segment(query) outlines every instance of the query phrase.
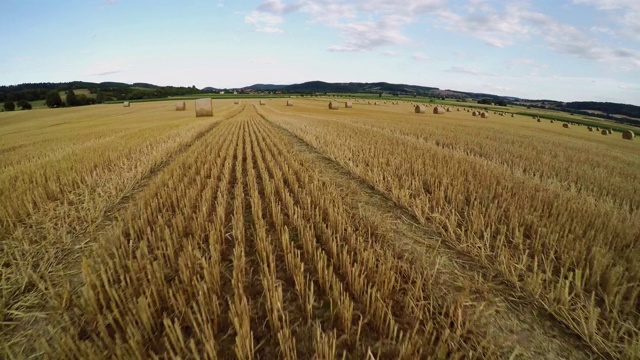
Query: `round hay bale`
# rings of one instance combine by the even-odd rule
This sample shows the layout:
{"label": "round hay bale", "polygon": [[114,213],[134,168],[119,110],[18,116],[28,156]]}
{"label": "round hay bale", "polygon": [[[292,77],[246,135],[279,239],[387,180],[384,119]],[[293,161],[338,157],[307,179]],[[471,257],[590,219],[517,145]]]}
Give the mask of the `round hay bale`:
{"label": "round hay bale", "polygon": [[563,126],[563,128],[570,128],[570,124],[566,123],[564,123]]}
{"label": "round hay bale", "polygon": [[607,129],[608,134],[612,134],[613,133],[612,129]]}
{"label": "round hay bale", "polygon": [[347,101],[346,103],[345,101],[345,108],[353,108],[353,103],[351,101]]}
{"label": "round hay bale", "polygon": [[601,135],[605,135],[605,136],[609,134],[608,131],[603,129],[602,131],[601,129]]}
{"label": "round hay bale", "polygon": [[539,118],[538,117],[537,122],[541,122],[541,119]]}
{"label": "round hay bale", "polygon": [[483,112],[480,114],[481,118],[488,118],[488,114],[485,112]]}
{"label": "round hay bale", "polygon": [[443,114],[447,111],[445,109],[439,106],[435,106],[433,110],[433,114]]}
{"label": "round hay bale", "polygon": [[234,104],[238,104],[241,102],[238,100],[234,100]]}
{"label": "round hay bale", "polygon": [[178,101],[175,105],[175,110],[178,111],[182,111],[186,110],[186,105],[185,101]]}
{"label": "round hay bale", "polygon": [[378,105],[380,104],[376,101],[375,103],[374,101],[374,105]]}
{"label": "round hay bale", "polygon": [[416,105],[415,108],[415,113],[426,113],[426,106],[422,105]]}
{"label": "round hay bale", "polygon": [[587,128],[589,132],[593,132],[593,128],[589,126]]}
{"label": "round hay bale", "polygon": [[199,99],[195,100],[195,113],[196,117],[209,117],[213,116],[212,103],[212,102],[211,98],[201,98],[203,99]]}
{"label": "round hay bale", "polygon": [[339,108],[339,103],[336,101],[330,101],[328,105],[328,108],[331,110],[338,110]]}
{"label": "round hay bale", "polygon": [[632,140],[635,138],[635,134],[634,132],[630,130],[627,130],[622,133],[622,139],[628,140]]}
{"label": "round hay bale", "polygon": [[550,123],[553,124],[554,122],[554,120],[550,120]]}
{"label": "round hay bale", "polygon": [[126,101],[123,103],[123,107],[130,107],[130,102]]}
{"label": "round hay bale", "polygon": [[511,114],[511,117],[514,118],[515,116],[515,114]]}
{"label": "round hay bale", "polygon": [[261,105],[266,105],[266,101],[264,100],[260,100],[259,103]]}
{"label": "round hay bale", "polygon": [[472,114],[472,116],[478,116],[478,113],[475,111],[473,111]]}
{"label": "round hay bale", "polygon": [[451,112],[451,110],[448,106],[446,109],[446,112]]}
{"label": "round hay bale", "polygon": [[287,106],[293,106],[293,101],[291,100],[287,100],[286,105]]}

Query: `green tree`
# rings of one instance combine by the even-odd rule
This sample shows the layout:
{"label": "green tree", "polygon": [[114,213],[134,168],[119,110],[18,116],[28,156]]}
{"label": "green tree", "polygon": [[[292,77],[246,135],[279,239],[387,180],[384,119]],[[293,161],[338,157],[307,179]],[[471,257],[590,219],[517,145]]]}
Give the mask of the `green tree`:
{"label": "green tree", "polygon": [[49,108],[60,107],[63,105],[62,100],[58,92],[58,91],[53,90],[55,91],[50,91],[46,96],[45,103]]}
{"label": "green tree", "polygon": [[71,89],[67,91],[66,96],[66,102],[67,106],[79,106],[77,97],[72,89]]}
{"label": "green tree", "polygon": [[6,111],[14,111],[15,109],[15,104],[13,101],[9,100],[8,100],[4,102],[3,109]]}
{"label": "green tree", "polygon": [[20,100],[19,102],[18,100],[17,106],[23,110],[31,110],[32,108],[32,106],[28,101],[24,100]]}

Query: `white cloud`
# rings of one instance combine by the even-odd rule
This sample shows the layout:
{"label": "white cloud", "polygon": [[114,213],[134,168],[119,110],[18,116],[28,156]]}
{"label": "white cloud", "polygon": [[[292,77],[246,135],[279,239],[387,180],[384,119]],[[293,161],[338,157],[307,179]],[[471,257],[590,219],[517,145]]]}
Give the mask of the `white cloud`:
{"label": "white cloud", "polygon": [[299,10],[303,6],[303,2],[299,1],[288,3],[284,3],[280,0],[265,0],[257,7],[258,11],[281,15],[293,12]]}
{"label": "white cloud", "polygon": [[419,61],[426,61],[430,60],[430,57],[426,55],[425,54],[420,52],[417,52],[412,55],[412,57],[413,59]]}
{"label": "white cloud", "polygon": [[447,2],[444,0],[396,0],[392,1],[384,0],[367,0],[359,2],[359,8],[366,11],[372,11],[399,14],[412,14],[416,15],[436,11],[446,6]]}
{"label": "white cloud", "polygon": [[132,66],[129,59],[123,58],[118,58],[107,61],[103,61],[96,63],[89,67],[85,70],[84,74],[88,76],[102,76],[117,73],[124,72],[131,69]]}
{"label": "white cloud", "polygon": [[282,17],[268,13],[263,12],[259,11],[254,11],[244,17],[244,22],[254,27],[255,30],[259,32],[272,33],[281,33],[284,31],[278,27],[283,21]]}
{"label": "white cloud", "polygon": [[632,9],[640,9],[640,3],[636,0],[572,0],[573,4],[583,4],[590,5],[602,10],[606,10],[625,9],[629,8]]}
{"label": "white cloud", "polygon": [[453,73],[458,73],[476,76],[490,76],[492,75],[478,70],[472,69],[462,66],[454,66],[445,71]]}
{"label": "white cloud", "polygon": [[640,41],[640,1],[636,0],[573,0],[573,4],[591,6],[599,10],[609,14],[611,19],[618,25],[617,31],[611,31],[611,34],[618,33],[633,40]]}
{"label": "white cloud", "polygon": [[411,40],[400,32],[400,24],[406,22],[406,18],[395,16],[391,16],[376,22],[357,22],[335,25],[335,27],[342,30],[343,36],[347,39],[344,45],[336,45],[329,47],[329,51],[355,52],[368,51],[384,46],[391,45],[400,45],[409,43]]}
{"label": "white cloud", "polygon": [[611,28],[603,26],[592,26],[589,30],[593,33],[600,33],[604,34],[613,35],[614,33]]}
{"label": "white cloud", "polygon": [[386,45],[402,45],[412,42],[403,32],[404,27],[414,21],[416,17],[427,12],[435,11],[445,6],[446,0],[398,0],[394,1],[380,0],[353,0],[348,2],[343,0],[295,0],[286,2],[282,0],[263,0],[257,8],[258,11],[278,16],[298,12],[308,14],[313,23],[322,24],[340,30],[344,43],[328,47],[328,51],[349,52],[357,52],[370,51]]}
{"label": "white cloud", "polygon": [[481,11],[474,10],[468,14],[463,15],[447,10],[439,12],[439,23],[446,29],[453,32],[462,32],[467,33],[484,41],[486,44],[497,47],[505,47],[511,45],[519,38],[525,38],[530,34],[531,30],[522,20],[523,16],[527,12],[519,5],[513,4],[508,6],[502,11],[497,11],[492,8],[487,8]]}
{"label": "white cloud", "polygon": [[394,57],[398,56],[398,53],[394,51],[384,51],[383,54],[390,57]]}
{"label": "white cloud", "polygon": [[[590,6],[603,11],[616,11],[621,14],[615,18],[621,29],[615,29],[606,22],[587,28],[581,28],[556,20],[550,15],[536,11],[533,7],[533,2],[522,1],[509,3],[489,0],[463,0],[462,4],[439,0],[276,0],[262,0],[256,10],[244,19],[259,31],[272,32],[281,32],[280,26],[285,15],[295,13],[308,14],[311,22],[338,29],[343,42],[328,47],[328,51],[345,52],[365,52],[391,45],[397,46],[410,44],[414,41],[404,32],[408,25],[418,22],[456,33],[460,33],[476,38],[493,47],[504,48],[517,44],[527,44],[542,45],[557,53],[599,62],[615,62],[616,68],[640,69],[640,52],[634,44],[624,48],[611,46],[612,42],[602,42],[598,40],[604,36],[614,36],[619,33],[640,40],[640,0],[572,0],[572,4]],[[593,33],[603,34],[596,38]],[[426,15],[431,19],[425,20]]]}

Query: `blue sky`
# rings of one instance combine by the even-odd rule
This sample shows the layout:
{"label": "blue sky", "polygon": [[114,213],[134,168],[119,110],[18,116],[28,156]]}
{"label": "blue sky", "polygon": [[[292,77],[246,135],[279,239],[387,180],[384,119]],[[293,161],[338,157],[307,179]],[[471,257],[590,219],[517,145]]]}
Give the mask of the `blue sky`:
{"label": "blue sky", "polygon": [[240,87],[258,83],[288,84],[314,80],[334,82],[372,82],[383,81],[539,99],[612,101],[640,105],[640,0],[543,0],[537,1],[447,0],[173,0],[73,0],[61,2],[28,0],[2,0],[0,15],[0,85],[34,82],[93,81],[147,82],[162,85]]}

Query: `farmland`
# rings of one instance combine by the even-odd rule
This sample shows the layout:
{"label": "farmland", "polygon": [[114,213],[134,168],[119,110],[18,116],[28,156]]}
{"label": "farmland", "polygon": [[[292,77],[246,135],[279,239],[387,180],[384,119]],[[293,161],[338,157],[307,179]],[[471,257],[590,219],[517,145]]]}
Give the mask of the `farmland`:
{"label": "farmland", "polygon": [[474,117],[461,106],[441,115],[414,113],[411,103],[356,100],[352,109],[327,110],[328,99],[293,99],[293,106],[286,106],[286,99],[269,99],[261,106],[256,99],[216,99],[213,117],[194,118],[192,101],[187,101],[187,111],[174,112],[173,101],[108,105],[0,114],[0,319],[0,353],[4,356],[46,356],[52,358],[318,358],[408,358],[640,358],[640,142],[623,140],[619,132],[604,136],[578,125],[565,129],[561,124],[521,115]]}

